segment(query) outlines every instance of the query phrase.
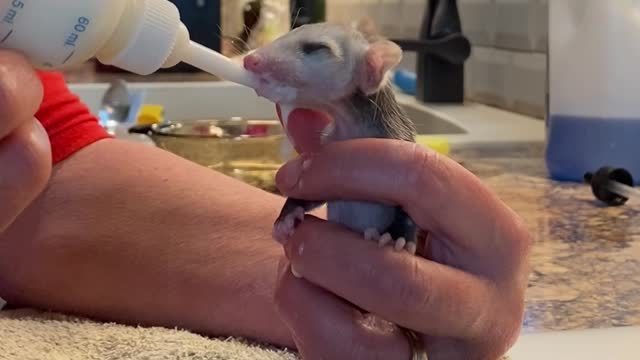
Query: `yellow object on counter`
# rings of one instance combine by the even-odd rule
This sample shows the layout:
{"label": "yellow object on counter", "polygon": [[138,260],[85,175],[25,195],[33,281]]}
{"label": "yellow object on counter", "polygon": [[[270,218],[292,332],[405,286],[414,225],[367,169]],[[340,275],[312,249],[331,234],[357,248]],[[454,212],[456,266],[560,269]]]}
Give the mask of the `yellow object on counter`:
{"label": "yellow object on counter", "polygon": [[450,151],[450,144],[446,138],[430,136],[426,135],[418,135],[416,138],[416,142],[421,145],[425,147],[429,148],[443,155],[448,156]]}
{"label": "yellow object on counter", "polygon": [[162,105],[145,104],[140,107],[137,118],[137,125],[150,125],[163,122],[163,117],[164,109]]}

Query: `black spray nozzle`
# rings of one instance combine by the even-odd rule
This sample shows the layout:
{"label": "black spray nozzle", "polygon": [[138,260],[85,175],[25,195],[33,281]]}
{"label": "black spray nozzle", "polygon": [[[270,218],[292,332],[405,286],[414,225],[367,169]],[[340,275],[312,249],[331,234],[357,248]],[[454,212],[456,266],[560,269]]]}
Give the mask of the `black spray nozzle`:
{"label": "black spray nozzle", "polygon": [[610,206],[620,206],[625,204],[629,199],[626,194],[622,194],[615,191],[616,186],[611,186],[614,182],[622,184],[627,186],[632,187],[634,183],[632,175],[626,170],[621,168],[607,167],[602,167],[594,174],[589,172],[584,175],[584,180],[589,184],[595,197],[599,200]]}

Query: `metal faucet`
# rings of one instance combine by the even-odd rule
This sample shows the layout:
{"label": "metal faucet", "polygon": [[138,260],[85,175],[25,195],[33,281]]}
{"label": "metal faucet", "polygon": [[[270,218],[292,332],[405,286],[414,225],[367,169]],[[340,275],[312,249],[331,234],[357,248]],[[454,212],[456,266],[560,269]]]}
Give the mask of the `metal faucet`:
{"label": "metal faucet", "polygon": [[429,0],[423,18],[419,39],[391,39],[405,51],[412,51],[417,53],[417,89],[416,98],[420,101],[427,103],[464,103],[464,64],[471,54],[471,45],[469,41],[463,34],[456,0]]}

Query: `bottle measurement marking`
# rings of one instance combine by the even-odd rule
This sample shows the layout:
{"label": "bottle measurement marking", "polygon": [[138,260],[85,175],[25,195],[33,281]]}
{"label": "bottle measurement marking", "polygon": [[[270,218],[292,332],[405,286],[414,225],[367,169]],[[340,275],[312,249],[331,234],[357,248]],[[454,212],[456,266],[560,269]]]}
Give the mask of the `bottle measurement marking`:
{"label": "bottle measurement marking", "polygon": [[[20,0],[12,0],[9,7],[2,18],[1,23],[6,24],[13,26],[16,19],[21,9],[24,9],[25,5],[24,1]],[[0,44],[6,42],[15,31],[11,28],[8,33],[0,40]]]}
{"label": "bottle measurement marking", "polygon": [[13,29],[9,31],[2,39],[1,41],[0,39],[0,44],[3,43],[13,34],[14,30]]}
{"label": "bottle measurement marking", "polygon": [[25,5],[24,1],[20,0],[12,0],[11,2],[11,6],[6,12],[2,20],[2,22],[12,25],[14,24],[14,21],[18,14],[20,10],[24,8],[26,6]]}
{"label": "bottle measurement marking", "polygon": [[72,57],[75,53],[75,50],[71,52],[65,59],[62,64],[66,64]]}
{"label": "bottle measurement marking", "polygon": [[14,25],[13,24],[13,22],[15,18],[17,15],[17,11],[13,9],[9,9],[5,15],[3,19],[3,22]]}
{"label": "bottle measurement marking", "polygon": [[82,16],[84,17],[79,17],[73,27],[73,31],[69,33],[64,43],[65,47],[69,47],[74,48],[63,61],[62,64],[66,64],[75,54],[76,51],[75,48],[82,34],[87,31],[88,27],[91,22],[89,18]]}
{"label": "bottle measurement marking", "polygon": [[90,23],[90,19],[86,17],[79,17],[76,22],[73,28],[73,31],[69,33],[65,41],[65,46],[71,47],[75,47],[82,33],[86,31]]}

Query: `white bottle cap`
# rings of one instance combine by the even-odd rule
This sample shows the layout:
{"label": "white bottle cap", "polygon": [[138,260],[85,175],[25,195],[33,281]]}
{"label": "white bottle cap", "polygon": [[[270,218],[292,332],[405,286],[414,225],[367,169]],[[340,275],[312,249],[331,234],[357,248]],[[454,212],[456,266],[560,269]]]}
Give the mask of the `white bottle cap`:
{"label": "white bottle cap", "polygon": [[136,14],[125,14],[128,19],[135,20],[134,24],[121,24],[129,29],[127,36],[126,45],[121,47],[117,53],[109,54],[100,54],[97,59],[104,64],[111,65],[142,75],[148,75],[163,67],[176,65],[179,61],[175,55],[171,56],[176,46],[181,47],[187,46],[189,39],[188,29],[181,23],[179,11],[174,4],[166,0],[136,0],[131,8]]}

